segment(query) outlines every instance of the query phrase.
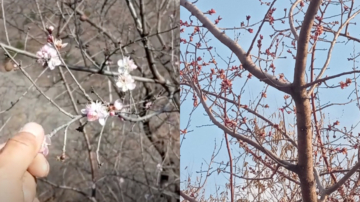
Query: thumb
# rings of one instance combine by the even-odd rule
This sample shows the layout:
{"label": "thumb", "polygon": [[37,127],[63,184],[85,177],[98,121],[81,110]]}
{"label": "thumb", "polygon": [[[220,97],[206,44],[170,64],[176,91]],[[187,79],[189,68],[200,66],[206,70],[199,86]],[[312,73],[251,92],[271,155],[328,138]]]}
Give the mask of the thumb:
{"label": "thumb", "polygon": [[28,168],[41,148],[42,143],[44,139],[44,130],[41,125],[31,122],[25,125],[18,133],[18,134],[9,140],[7,142],[4,147],[0,152],[0,170],[4,172],[8,171],[12,174],[8,177],[19,179],[21,179],[24,173]]}

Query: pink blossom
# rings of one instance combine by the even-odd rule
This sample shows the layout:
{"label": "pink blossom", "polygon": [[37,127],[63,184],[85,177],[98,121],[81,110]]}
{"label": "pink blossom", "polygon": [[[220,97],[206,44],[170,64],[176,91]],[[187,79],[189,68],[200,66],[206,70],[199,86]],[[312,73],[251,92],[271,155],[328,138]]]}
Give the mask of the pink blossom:
{"label": "pink blossom", "polygon": [[53,46],[49,43],[48,43],[44,45],[36,54],[39,59],[38,58],[38,63],[40,63],[44,66],[47,65],[51,70],[55,69],[55,67],[62,64],[59,57],[58,58],[57,52]]}
{"label": "pink blossom", "polygon": [[130,74],[120,74],[116,83],[117,87],[120,88],[123,92],[127,92],[126,91],[135,89],[136,86],[135,81]]}
{"label": "pink blossom", "polygon": [[38,58],[38,63],[41,63],[43,67],[44,65],[48,66],[51,70],[55,69],[55,67],[62,64],[62,63],[59,56],[57,50],[56,51],[55,46],[58,50],[59,50],[67,46],[67,43],[62,43],[62,40],[55,39],[54,41],[54,45],[52,44],[53,38],[50,34],[48,38],[48,43],[43,46],[36,54],[39,59]]}
{"label": "pink blossom", "polygon": [[56,51],[53,46],[49,43],[47,43],[40,49],[41,50],[37,52],[37,55],[41,55],[45,56],[45,58],[57,57],[58,56]]}
{"label": "pink blossom", "polygon": [[114,105],[110,105],[109,110],[110,116],[114,116],[116,115],[116,111],[121,111],[123,109],[123,105],[121,101],[118,99],[119,100],[114,100],[116,101],[112,104]]}
{"label": "pink blossom", "polygon": [[49,33],[52,33],[54,29],[54,27],[50,25],[51,26],[47,26],[46,28]]}
{"label": "pink blossom", "polygon": [[55,39],[54,44],[56,47],[56,48],[60,50],[61,49],[67,46],[69,44],[67,43],[62,43],[62,40],[60,39]]}
{"label": "pink blossom", "polygon": [[137,67],[132,59],[129,58],[131,57],[124,57],[123,59],[118,61],[117,63],[119,67],[118,70],[119,73],[122,74],[127,74],[132,71],[136,69]]}
{"label": "pink blossom", "polygon": [[109,113],[106,106],[105,106],[101,103],[97,101],[96,102],[92,102],[91,104],[86,105],[86,108],[81,110],[82,113],[87,115],[87,120],[90,121],[94,121],[99,120],[99,122],[101,125],[105,125],[105,119],[108,117]]}
{"label": "pink blossom", "polygon": [[115,99],[114,106],[116,110],[121,110],[123,107],[123,105],[119,99],[117,99],[116,101]]}

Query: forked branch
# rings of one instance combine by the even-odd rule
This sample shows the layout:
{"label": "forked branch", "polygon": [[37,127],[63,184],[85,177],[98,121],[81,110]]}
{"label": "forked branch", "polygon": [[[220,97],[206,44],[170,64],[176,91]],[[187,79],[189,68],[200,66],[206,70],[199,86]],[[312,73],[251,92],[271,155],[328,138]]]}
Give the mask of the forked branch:
{"label": "forked branch", "polygon": [[244,68],[261,81],[262,81],[271,86],[283,92],[288,93],[290,92],[290,84],[283,82],[279,80],[274,76],[263,71],[258,67],[253,62],[250,57],[247,57],[247,54],[238,43],[231,39],[211,22],[198,8],[191,3],[185,0],[180,0],[180,5],[187,9],[193,15],[202,23],[204,27],[208,29],[214,36],[216,38],[233,52],[234,52],[242,64]]}

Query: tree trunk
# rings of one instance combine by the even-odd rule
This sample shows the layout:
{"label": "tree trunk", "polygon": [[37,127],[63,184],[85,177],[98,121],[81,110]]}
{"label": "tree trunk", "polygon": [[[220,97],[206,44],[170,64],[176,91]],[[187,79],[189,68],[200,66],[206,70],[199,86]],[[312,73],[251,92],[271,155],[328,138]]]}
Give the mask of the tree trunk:
{"label": "tree trunk", "polygon": [[296,106],[297,123],[298,153],[298,165],[297,172],[300,179],[300,183],[302,194],[302,202],[317,202],[316,186],[314,177],[313,172],[313,156],[312,139],[311,116],[311,107],[309,99],[307,97],[305,89],[301,89],[294,93],[293,96]]}

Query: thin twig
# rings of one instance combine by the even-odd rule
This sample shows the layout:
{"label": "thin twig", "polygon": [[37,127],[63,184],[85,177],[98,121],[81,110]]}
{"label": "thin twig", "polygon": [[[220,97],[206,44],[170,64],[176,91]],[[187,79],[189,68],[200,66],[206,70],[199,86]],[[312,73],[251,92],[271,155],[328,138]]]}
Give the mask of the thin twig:
{"label": "thin twig", "polygon": [[64,128],[66,128],[74,122],[82,118],[83,116],[81,115],[77,115],[79,116],[76,116],[71,120],[65,124],[62,125],[56,128],[49,134],[50,138],[54,136],[57,132]]}
{"label": "thin twig", "polygon": [[104,130],[106,124],[107,118],[105,120],[105,124],[103,125],[100,133],[98,142],[96,152],[96,157],[98,165],[101,166],[102,164],[100,160],[100,156],[99,153],[101,141]]}
{"label": "thin twig", "polygon": [[11,45],[9,38],[7,29],[6,24],[6,19],[4,5],[4,1],[2,0],[1,1],[2,14],[4,27],[5,35],[9,46],[10,45]]}
{"label": "thin twig", "polygon": [[13,62],[18,66],[21,71],[30,81],[43,96],[49,101],[57,108],[63,113],[71,118],[75,118],[73,117],[75,116],[67,112],[58,105],[42,91],[35,83],[30,76],[23,68],[9,53],[0,43],[0,47],[2,47],[2,48]]}

